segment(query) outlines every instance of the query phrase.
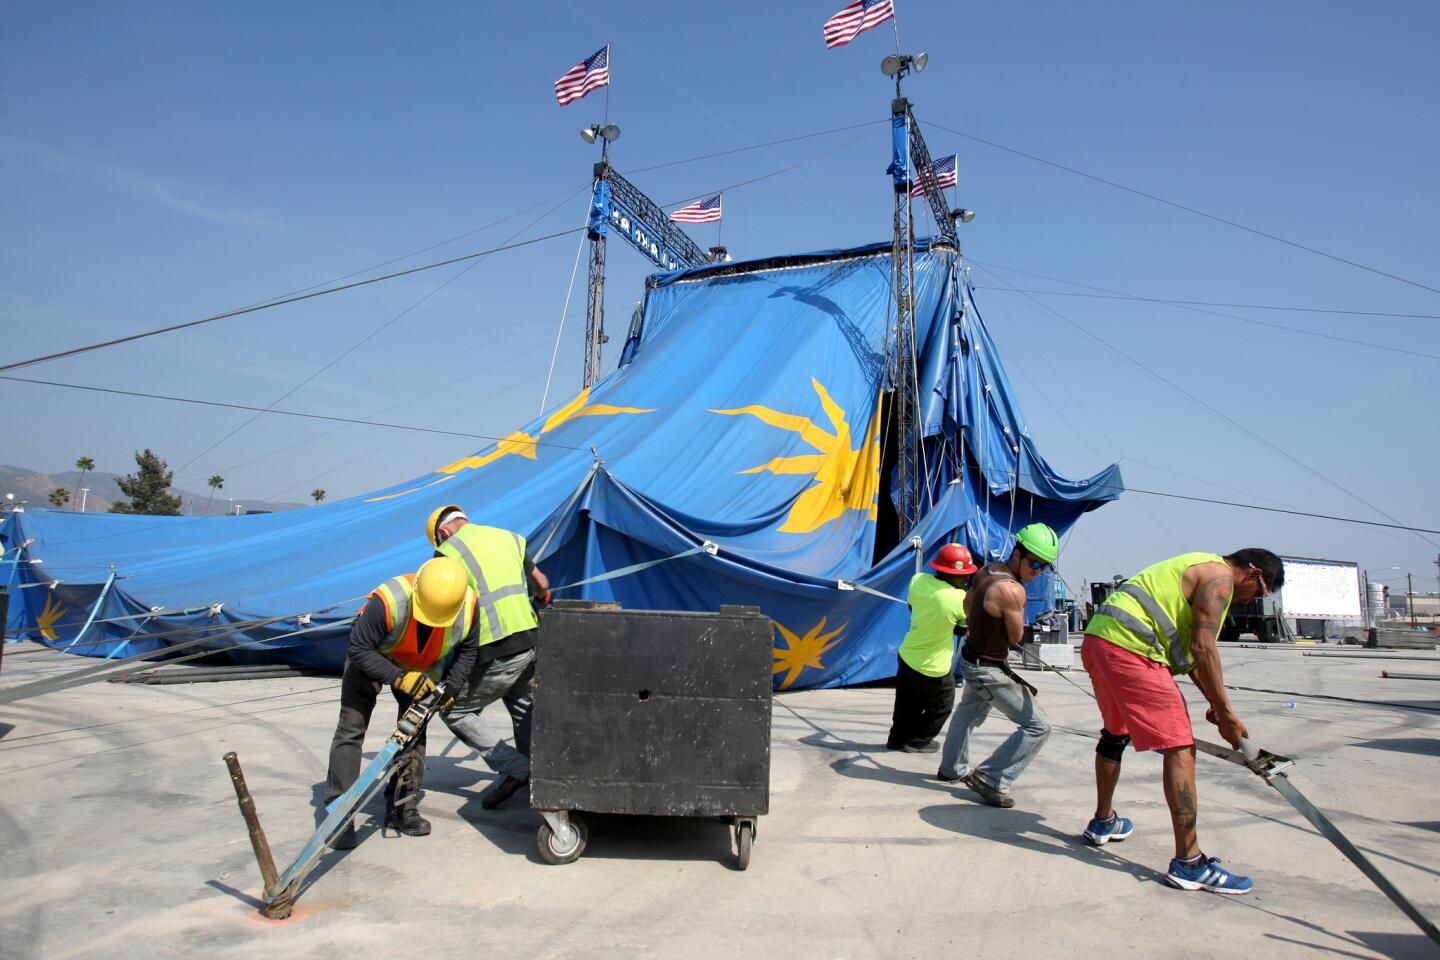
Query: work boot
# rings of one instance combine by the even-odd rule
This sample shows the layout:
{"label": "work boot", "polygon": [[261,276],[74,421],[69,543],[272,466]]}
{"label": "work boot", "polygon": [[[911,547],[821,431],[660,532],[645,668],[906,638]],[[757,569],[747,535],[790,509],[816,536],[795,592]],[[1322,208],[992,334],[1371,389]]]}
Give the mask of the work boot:
{"label": "work boot", "polygon": [[940,747],[937,741],[933,739],[925,742],[909,742],[905,743],[899,748],[902,752],[911,753],[919,753],[926,754],[938,752]]}
{"label": "work boot", "polygon": [[386,827],[406,836],[425,836],[431,833],[431,823],[419,815],[417,809],[413,806],[408,805],[396,810],[388,810],[386,817]]}
{"label": "work boot", "polygon": [[1006,792],[997,789],[973,772],[966,782],[974,792],[978,794],[985,803],[999,808],[1012,808],[1015,803],[1014,799]]}
{"label": "work boot", "polygon": [[528,776],[522,779],[507,775],[501,779],[491,784],[480,796],[482,808],[487,809],[494,809],[502,804],[520,789],[528,784]]}
{"label": "work boot", "polygon": [[358,845],[358,837],[352,821],[331,840],[330,847],[335,850],[352,850]]}

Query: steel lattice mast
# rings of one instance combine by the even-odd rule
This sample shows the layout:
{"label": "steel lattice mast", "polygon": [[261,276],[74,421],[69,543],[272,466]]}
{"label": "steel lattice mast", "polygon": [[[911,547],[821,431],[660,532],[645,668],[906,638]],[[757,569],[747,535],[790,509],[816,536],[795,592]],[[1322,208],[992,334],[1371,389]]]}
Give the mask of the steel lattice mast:
{"label": "steel lattice mast", "polygon": [[894,419],[898,449],[896,476],[896,506],[902,535],[908,534],[919,518],[919,442],[917,418],[913,298],[913,228],[909,193],[910,187],[908,139],[910,120],[908,100],[899,95],[900,82],[897,74],[897,96],[892,103],[892,164],[890,169],[894,190],[894,206],[891,273],[894,320],[887,363],[895,415]]}
{"label": "steel lattice mast", "polygon": [[587,230],[590,246],[587,304],[586,351],[582,386],[588,388],[599,379],[603,348],[609,338],[604,331],[604,297],[607,233],[614,229],[651,262],[665,271],[702,265],[711,260],[687,235],[668,219],[662,208],[617,171],[608,161],[608,144],[620,136],[617,126],[596,124],[581,133],[587,141],[602,140],[602,159],[595,165],[590,213]]}
{"label": "steel lattice mast", "polygon": [[887,366],[894,407],[897,449],[896,466],[896,505],[902,535],[907,534],[920,519],[922,483],[920,406],[915,335],[914,298],[914,225],[910,191],[916,183],[921,187],[936,222],[939,240],[958,249],[954,217],[934,174],[933,161],[908,100],[903,95],[901,81],[908,72],[922,70],[929,58],[923,53],[917,56],[901,55],[885,57],[881,71],[895,79],[897,93],[892,101],[892,160],[890,170],[894,192],[894,208],[891,269],[894,313],[894,326],[888,339]]}

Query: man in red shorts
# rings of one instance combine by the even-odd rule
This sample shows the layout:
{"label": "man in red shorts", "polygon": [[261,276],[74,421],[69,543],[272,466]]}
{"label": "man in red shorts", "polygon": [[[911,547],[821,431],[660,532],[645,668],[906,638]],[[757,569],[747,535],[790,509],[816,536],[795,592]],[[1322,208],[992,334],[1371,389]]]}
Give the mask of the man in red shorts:
{"label": "man in red shorts", "polygon": [[1162,753],[1164,791],[1171,815],[1176,851],[1165,880],[1177,888],[1240,895],[1251,891],[1253,883],[1220,867],[1218,858],[1204,856],[1198,844],[1194,741],[1187,705],[1172,676],[1189,673],[1209,703],[1206,718],[1236,747],[1248,733],[1226,696],[1216,639],[1232,601],[1251,601],[1283,586],[1285,572],[1280,558],[1266,549],[1247,548],[1223,557],[1212,553],[1188,553],[1154,564],[1119,586],[1088,622],[1081,652],[1084,666],[1091,679],[1104,723],[1096,756],[1097,807],[1083,836],[1094,845],[1127,838],[1133,830],[1133,822],[1115,814],[1112,803],[1125,745],[1132,743],[1138,751],[1155,750]]}

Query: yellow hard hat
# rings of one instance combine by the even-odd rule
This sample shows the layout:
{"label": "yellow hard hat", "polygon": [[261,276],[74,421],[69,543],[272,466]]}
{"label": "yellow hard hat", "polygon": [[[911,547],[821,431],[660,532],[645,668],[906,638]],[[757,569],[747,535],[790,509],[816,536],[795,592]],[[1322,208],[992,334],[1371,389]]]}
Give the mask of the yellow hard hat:
{"label": "yellow hard hat", "polygon": [[416,580],[413,601],[413,612],[416,619],[421,623],[434,627],[448,626],[456,620],[469,591],[468,575],[462,563],[450,557],[437,557],[428,561],[420,567]]}
{"label": "yellow hard hat", "polygon": [[425,523],[425,533],[432,547],[438,547],[438,529],[442,517],[452,511],[458,512],[463,518],[464,512],[460,506],[453,504],[447,504],[436,509],[430,513]]}

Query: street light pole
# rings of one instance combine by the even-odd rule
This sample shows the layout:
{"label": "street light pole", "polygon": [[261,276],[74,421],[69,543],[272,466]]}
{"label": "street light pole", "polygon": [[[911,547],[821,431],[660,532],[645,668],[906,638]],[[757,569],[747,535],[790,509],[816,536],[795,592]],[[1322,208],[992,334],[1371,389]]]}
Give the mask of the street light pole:
{"label": "street light pole", "polygon": [[1362,611],[1364,628],[1368,630],[1372,625],[1370,605],[1370,583],[1368,575],[1368,570],[1362,571],[1363,580]]}
{"label": "street light pole", "polygon": [[1413,600],[1413,575],[1407,572],[1407,604],[1410,620],[1410,624],[1413,629],[1416,625],[1416,619]]}

